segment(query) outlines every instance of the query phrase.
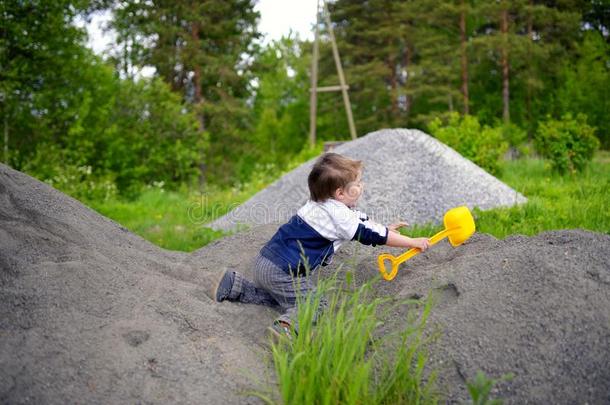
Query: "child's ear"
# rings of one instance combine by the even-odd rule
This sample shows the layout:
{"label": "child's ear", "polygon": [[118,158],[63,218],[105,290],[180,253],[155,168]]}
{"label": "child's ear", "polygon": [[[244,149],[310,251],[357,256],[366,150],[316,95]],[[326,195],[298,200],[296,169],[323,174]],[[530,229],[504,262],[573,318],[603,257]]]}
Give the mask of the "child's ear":
{"label": "child's ear", "polygon": [[336,199],[340,199],[344,193],[343,188],[337,188],[333,194],[333,198]]}

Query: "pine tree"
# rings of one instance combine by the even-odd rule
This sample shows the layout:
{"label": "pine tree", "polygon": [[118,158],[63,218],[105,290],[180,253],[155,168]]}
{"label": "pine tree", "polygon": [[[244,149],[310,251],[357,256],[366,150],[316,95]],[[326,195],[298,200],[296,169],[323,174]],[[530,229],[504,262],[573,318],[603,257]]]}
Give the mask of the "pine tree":
{"label": "pine tree", "polygon": [[418,33],[416,45],[419,65],[425,68],[420,76],[419,80],[415,80],[412,87],[417,89],[419,82],[427,93],[424,100],[420,100],[421,107],[415,122],[427,122],[434,116],[459,109],[465,113],[469,112],[468,79],[468,60],[469,44],[468,18],[469,4],[465,1],[446,0],[442,2],[430,0],[420,0],[414,3],[418,18]]}
{"label": "pine tree", "polygon": [[244,134],[249,125],[246,101],[250,94],[250,61],[244,58],[244,54],[253,52],[253,40],[257,38],[256,23],[258,16],[252,0],[208,0],[204,1],[186,0],[155,0],[144,2],[136,0],[123,0],[114,5],[115,20],[114,26],[119,33],[119,41],[128,49],[116,58],[127,57],[122,62],[123,66],[140,66],[149,65],[155,67],[157,75],[161,77],[177,91],[197,114],[200,132],[209,131],[211,152],[202,163],[202,173],[209,169],[217,179],[228,180],[232,170],[232,159],[239,155],[239,146],[244,144]]}
{"label": "pine tree", "polygon": [[66,132],[79,106],[83,77],[79,73],[79,66],[90,61],[88,51],[81,46],[86,34],[72,23],[88,4],[83,1],[59,0],[37,4],[28,1],[4,0],[0,2],[0,15],[2,19],[0,30],[0,109],[2,116],[2,161],[18,168],[28,159],[38,143],[55,141]]}
{"label": "pine tree", "polygon": [[[466,23],[468,4],[452,1],[419,0],[403,2],[383,1],[355,1],[341,0],[332,4],[331,12],[351,91],[358,127],[365,131],[373,130],[383,126],[405,126],[426,122],[439,111],[446,112],[459,108],[466,109],[468,104],[468,53]],[[332,72],[329,62],[326,62],[326,73]],[[461,28],[459,18],[463,19]]]}
{"label": "pine tree", "polygon": [[[405,122],[410,108],[410,100],[406,90],[407,74],[407,66],[412,62],[413,42],[412,18],[406,3],[384,0],[359,1],[349,0],[340,0],[328,5],[350,91],[350,97],[354,111],[354,116],[359,133],[365,133],[383,126],[394,126]],[[320,85],[334,85],[338,82],[329,44],[323,44],[320,54]],[[337,111],[342,108],[341,101],[335,94],[329,95],[320,96],[320,109],[323,115],[324,111]],[[328,132],[349,133],[342,117],[340,129],[336,127],[337,119],[322,118],[320,120],[321,133]]]}
{"label": "pine tree", "polygon": [[510,121],[528,127],[532,132],[539,118],[550,111],[553,92],[559,85],[557,81],[561,67],[571,57],[573,44],[579,34],[580,13],[575,12],[577,6],[563,1],[561,5],[535,0],[505,1],[498,2],[477,1],[473,9],[477,19],[472,42],[476,67],[472,83],[476,83],[472,96],[478,116],[485,122],[490,123],[501,116],[505,122]]}

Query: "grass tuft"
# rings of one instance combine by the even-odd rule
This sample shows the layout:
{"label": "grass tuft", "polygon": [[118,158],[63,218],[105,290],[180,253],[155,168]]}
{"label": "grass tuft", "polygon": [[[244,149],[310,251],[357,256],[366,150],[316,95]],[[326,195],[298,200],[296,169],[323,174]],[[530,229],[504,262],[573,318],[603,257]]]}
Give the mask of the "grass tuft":
{"label": "grass tuft", "polygon": [[[396,301],[390,298],[371,298],[372,282],[349,291],[338,289],[335,278],[320,282],[317,292],[308,296],[304,302],[299,303],[299,334],[293,336],[292,342],[281,342],[272,346],[272,355],[278,383],[279,400],[262,393],[258,397],[269,403],[311,404],[386,404],[407,403],[414,404],[437,403],[433,378],[424,379],[424,369],[427,357],[426,346],[423,331],[431,306],[430,301],[424,304],[411,300]],[[383,320],[388,318],[397,305],[410,305],[413,309],[411,318],[396,332],[380,335]],[[316,310],[323,295],[327,296],[328,307],[315,323]]]}

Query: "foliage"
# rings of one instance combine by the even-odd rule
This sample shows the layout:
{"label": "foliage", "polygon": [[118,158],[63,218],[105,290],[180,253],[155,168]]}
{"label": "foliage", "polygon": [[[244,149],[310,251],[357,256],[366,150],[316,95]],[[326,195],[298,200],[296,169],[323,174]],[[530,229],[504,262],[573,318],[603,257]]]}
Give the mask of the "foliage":
{"label": "foliage", "polygon": [[[550,104],[548,99],[549,89],[556,87],[555,79],[559,68],[568,55],[569,50],[566,44],[575,39],[578,34],[578,13],[574,4],[563,7],[554,7],[542,2],[504,1],[494,2],[476,1],[474,9],[475,19],[470,43],[471,77],[470,86],[474,113],[482,122],[490,124],[501,116],[505,122],[511,121],[531,132],[535,127],[536,119],[547,112]],[[505,14],[505,25],[502,21]]]}
{"label": "foliage", "polygon": [[252,0],[210,0],[194,2],[189,0],[172,1],[158,0],[144,1],[134,0],[120,0],[113,5],[114,16],[113,27],[118,31],[118,40],[121,50],[115,57],[118,66],[129,73],[131,67],[153,66],[157,76],[163,80],[189,104],[196,115],[200,131],[207,131],[210,141],[210,150],[204,157],[200,156],[202,173],[208,182],[228,184],[234,174],[235,166],[233,162],[239,160],[243,154],[248,152],[251,123],[247,102],[251,95],[249,84],[252,79],[250,63],[256,51],[253,40],[257,38],[256,22],[258,15]]}
{"label": "foliage", "polygon": [[568,172],[572,174],[583,170],[592,158],[595,151],[599,146],[599,140],[594,136],[595,128],[587,125],[587,117],[583,114],[578,114],[575,120],[570,113],[563,116],[561,120],[555,120],[550,117],[545,121],[540,124],[535,140],[535,144],[538,151],[542,156],[550,159],[553,169],[562,174]]}
{"label": "foliage", "polygon": [[[410,66],[409,56],[413,46],[412,38],[415,33],[411,22],[416,15],[409,2],[399,2],[388,0],[379,0],[364,2],[356,2],[348,0],[340,0],[328,4],[344,70],[351,100],[357,133],[361,135],[381,128],[397,126],[406,113],[405,109],[407,97],[405,90],[407,77],[404,73]],[[337,139],[347,139],[349,133],[344,111],[344,104],[339,92],[319,94],[319,130],[322,136],[329,133]],[[320,51],[319,86],[326,86],[340,84],[330,44],[328,27],[324,24],[321,34],[322,41]]]}
{"label": "foliage", "polygon": [[497,121],[495,126],[501,131],[503,139],[507,142],[509,146],[514,147],[520,147],[523,143],[527,141],[527,132],[515,124],[513,123],[506,123],[499,121]]}
{"label": "foliage", "polygon": [[[535,130],[538,118],[552,112],[556,102],[555,93],[561,83],[560,74],[567,61],[575,59],[573,44],[580,42],[580,23],[585,16],[587,7],[577,2],[565,2],[561,6],[539,2],[432,1],[394,2],[380,0],[362,3],[347,0],[330,3],[331,16],[348,82],[358,131],[364,133],[384,127],[401,126],[421,126],[434,117],[444,117],[450,112],[463,109],[466,101],[462,93],[465,88],[469,93],[470,113],[477,116],[481,122],[490,125],[503,116],[531,133]],[[320,100],[321,124],[331,123],[337,132],[346,133],[345,120],[331,116],[342,107],[340,98],[324,94]],[[336,84],[337,79],[327,40],[321,50],[321,77],[327,78],[327,84]],[[462,38],[459,23],[462,16],[465,25]],[[503,28],[502,17],[507,14],[507,27]]]}
{"label": "foliage", "polygon": [[79,44],[84,38],[84,33],[71,24],[84,2],[61,0],[39,4],[29,1],[8,0],[1,3],[2,25],[0,32],[0,107],[2,114],[2,145],[9,156],[3,156],[4,162],[18,168],[30,157],[39,142],[55,142],[58,134],[66,132],[81,103],[80,86],[82,85],[80,71],[83,64],[87,64],[89,52]]}
{"label": "foliage", "polygon": [[[255,393],[268,403],[321,404],[361,404],[436,403],[432,379],[424,383],[424,369],[427,357],[423,329],[431,308],[429,300],[422,308],[418,308],[419,303],[409,300],[402,302],[370,297],[371,283],[345,291],[338,290],[336,279],[321,282],[317,292],[311,294],[299,304],[299,334],[293,336],[292,342],[282,342],[273,345],[272,350],[281,401],[274,400],[274,392],[261,392]],[[411,315],[400,332],[389,332],[381,337],[380,332],[383,321],[399,305],[411,305]],[[323,314],[314,323],[316,310],[323,294],[328,296],[328,305]]]}
{"label": "foliage", "polygon": [[[17,167],[73,196],[89,199],[104,196],[109,199],[116,190],[123,195],[135,195],[144,185],[162,181],[172,188],[181,183],[192,184],[198,175],[197,165],[207,146],[207,138],[197,130],[196,117],[183,107],[178,96],[171,92],[166,84],[157,79],[140,81],[122,80],[114,76],[110,68],[94,59],[81,67],[77,77],[81,82],[79,94],[74,102],[79,104],[77,109],[65,111],[67,117],[62,131],[50,133],[48,141],[43,137],[28,150],[24,149],[20,157],[21,163],[14,161]],[[83,169],[89,174],[83,177]]]}
{"label": "foliage", "polygon": [[463,156],[471,160],[476,164],[492,173],[497,173],[499,170],[499,160],[507,148],[507,144],[503,139],[502,128],[492,128],[485,125],[481,127],[479,122],[476,117],[468,115],[462,116],[456,113],[449,114],[448,122],[444,125],[439,118],[434,119],[429,125],[429,129],[432,135],[453,148]]}
{"label": "foliage", "polygon": [[496,120],[495,126],[501,131],[503,139],[508,145],[511,153],[511,157],[517,157],[530,156],[532,153],[531,141],[529,143],[527,131],[512,122],[507,122]]}
{"label": "foliage", "polygon": [[43,180],[51,186],[81,201],[90,203],[95,201],[102,202],[111,200],[117,197],[118,191],[113,173],[105,172],[94,172],[91,166],[72,161],[65,149],[59,149],[56,145],[40,145],[32,157],[23,168],[24,171]]}
{"label": "foliage", "polygon": [[[42,2],[2,1],[3,26],[0,32],[0,142],[5,162],[45,180],[81,199],[113,199],[114,192],[132,197],[148,185],[163,183],[168,190],[193,184],[202,171],[208,173],[202,184],[229,184],[240,190],[257,185],[261,187],[310,151],[307,147],[310,43],[291,36],[265,45],[255,43],[257,14],[251,0],[188,2],[147,1],[65,0]],[[599,2],[491,2],[458,0],[395,2],[379,0],[364,3],[342,0],[328,4],[346,75],[359,134],[391,126],[421,125],[436,116],[448,120],[452,112],[463,108],[460,91],[466,83],[470,90],[470,110],[478,119],[482,133],[489,124],[500,131],[505,142],[525,153],[523,127],[531,138],[536,131],[540,117],[587,113],[589,125],[595,126],[603,147],[607,148],[610,131],[608,108],[608,18]],[[111,7],[119,37],[114,70],[84,47],[85,34],[74,22],[95,7]],[[318,131],[320,140],[346,139],[348,132],[340,94],[323,92],[319,97]],[[328,36],[328,27],[323,27],[320,63],[320,86],[338,84]],[[511,124],[498,124],[502,107],[503,67],[508,67]],[[157,80],[134,81],[133,73],[146,64],[156,67]],[[504,9],[509,11],[509,26],[504,34],[499,20]],[[463,55],[469,77],[465,82],[461,75]],[[465,23],[464,38],[458,22],[463,15]],[[503,51],[507,51],[507,64],[501,61]],[[486,151],[484,161],[494,160]],[[499,153],[506,145],[499,141]]]}
{"label": "foliage", "polygon": [[205,135],[198,132],[196,119],[162,80],[123,80],[117,77],[112,69],[83,46],[84,34],[72,24],[79,10],[88,7],[88,2],[72,2],[65,0],[34,7],[28,2],[3,2],[6,19],[1,44],[3,70],[0,76],[4,133],[3,144],[8,150],[10,164],[18,170],[23,170],[78,198],[87,199],[112,198],[115,193],[129,194],[152,182],[164,182],[171,187],[193,181],[198,171],[197,166],[207,146]]}
{"label": "foliage", "polygon": [[557,93],[557,108],[560,113],[569,112],[579,112],[586,113],[589,122],[597,128],[597,134],[604,148],[610,148],[610,91],[610,43],[605,40],[599,32],[586,32],[583,41],[578,47],[578,58],[569,64],[565,64],[561,76],[562,83]]}
{"label": "foliage", "polygon": [[289,161],[306,146],[308,127],[309,96],[304,90],[309,85],[308,70],[309,66],[308,59],[304,56],[303,44],[296,38],[289,36],[272,42],[261,50],[255,60],[253,73],[257,75],[256,93],[254,98],[252,112],[255,125],[249,137],[252,148],[247,155],[241,158],[238,167],[238,177],[240,181],[248,181],[253,173],[258,173],[261,167],[273,166],[275,171],[284,169]]}
{"label": "foliage", "polygon": [[132,194],[142,186],[156,182],[163,182],[171,188],[181,183],[193,184],[199,173],[198,165],[209,146],[207,133],[198,131],[196,115],[184,108],[178,95],[170,91],[167,85],[159,79],[143,80],[136,81],[122,80],[114,100],[111,120],[108,124],[104,145],[99,147],[99,151],[104,153],[100,157],[108,171],[116,173],[117,185],[124,194]]}

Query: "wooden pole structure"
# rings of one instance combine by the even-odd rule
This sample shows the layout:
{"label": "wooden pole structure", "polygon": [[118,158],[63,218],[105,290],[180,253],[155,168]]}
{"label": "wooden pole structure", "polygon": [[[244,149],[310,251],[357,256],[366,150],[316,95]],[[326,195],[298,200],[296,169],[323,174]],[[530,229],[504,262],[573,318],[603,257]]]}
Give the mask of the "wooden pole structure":
{"label": "wooden pole structure", "polygon": [[347,91],[347,87],[341,63],[337,45],[335,40],[334,31],[331,24],[330,15],[325,1],[323,3],[325,20],[329,30],[334,58],[336,67],[339,77],[340,84],[343,98],[346,111],[351,138],[355,140],[357,136],[352,114],[351,105]]}
{"label": "wooden pole structure", "polygon": [[[315,36],[313,48],[311,76],[310,117],[310,146],[315,146],[316,136],[317,95],[320,92],[341,91],[346,112],[351,138],[356,139],[357,135],[353,118],[348,92],[349,87],[346,82],[332,26],[328,9],[324,0],[322,0],[324,8],[320,11],[320,1],[318,0],[317,7],[315,32]],[[317,87],[318,71],[319,47],[319,36],[320,12],[324,15],[325,22],[328,26],[334,59],[340,83],[338,86]]]}

